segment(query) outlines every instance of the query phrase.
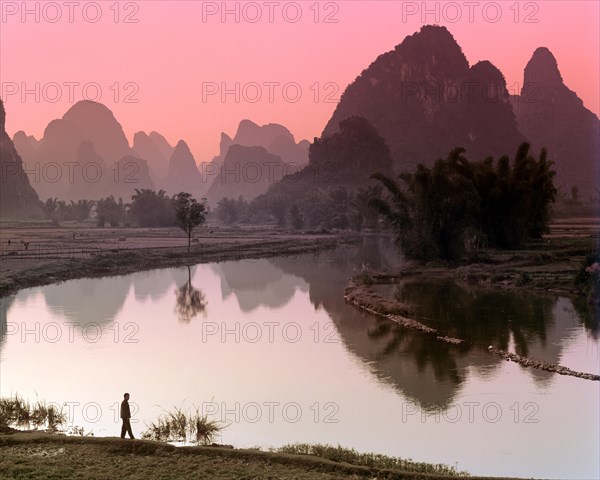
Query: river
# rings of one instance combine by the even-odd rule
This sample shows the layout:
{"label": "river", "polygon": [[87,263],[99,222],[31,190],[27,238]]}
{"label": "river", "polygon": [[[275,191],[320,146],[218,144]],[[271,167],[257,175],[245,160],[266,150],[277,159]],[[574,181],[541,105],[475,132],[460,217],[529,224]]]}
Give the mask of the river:
{"label": "river", "polygon": [[[599,383],[526,368],[487,353],[485,349],[450,346],[365,314],[346,304],[341,296],[347,279],[363,262],[374,268],[391,268],[401,262],[389,237],[370,237],[361,245],[296,256],[195,265],[191,267],[162,269],[115,277],[76,280],[22,291],[1,301],[0,392],[4,397],[17,392],[32,401],[38,398],[62,403],[72,423],[97,436],[119,435],[118,405],[125,390],[131,394],[134,433],[138,437],[166,408],[197,408],[229,424],[217,441],[239,447],[270,447],[296,442],[326,443],[434,463],[444,463],[481,475],[585,479],[599,477]],[[589,373],[599,373],[599,327],[584,305],[564,297],[535,295],[530,292],[475,292],[449,282],[379,287],[382,292],[415,305],[415,316],[422,322],[480,345],[491,345]]]}

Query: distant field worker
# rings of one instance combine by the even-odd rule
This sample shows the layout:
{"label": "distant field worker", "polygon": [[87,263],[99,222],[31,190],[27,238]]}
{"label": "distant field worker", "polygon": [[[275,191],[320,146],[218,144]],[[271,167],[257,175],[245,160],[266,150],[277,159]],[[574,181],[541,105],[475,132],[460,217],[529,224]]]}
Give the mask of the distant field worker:
{"label": "distant field worker", "polygon": [[129,404],[128,402],[130,397],[129,393],[124,393],[124,399],[121,403],[120,416],[123,422],[121,432],[121,438],[124,439],[127,432],[131,440],[135,438],[132,432],[130,421],[131,416]]}

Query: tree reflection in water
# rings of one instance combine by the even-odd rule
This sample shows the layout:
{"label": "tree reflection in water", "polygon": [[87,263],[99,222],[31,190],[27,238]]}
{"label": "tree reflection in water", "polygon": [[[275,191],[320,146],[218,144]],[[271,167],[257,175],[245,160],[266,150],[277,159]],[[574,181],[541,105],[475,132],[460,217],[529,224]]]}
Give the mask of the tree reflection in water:
{"label": "tree reflection in water", "polygon": [[206,314],[207,301],[204,294],[201,290],[194,287],[191,282],[191,271],[188,265],[188,281],[181,287],[175,291],[176,297],[176,305],[175,310],[178,316],[179,321],[183,323],[188,323],[201,312],[205,318]]}

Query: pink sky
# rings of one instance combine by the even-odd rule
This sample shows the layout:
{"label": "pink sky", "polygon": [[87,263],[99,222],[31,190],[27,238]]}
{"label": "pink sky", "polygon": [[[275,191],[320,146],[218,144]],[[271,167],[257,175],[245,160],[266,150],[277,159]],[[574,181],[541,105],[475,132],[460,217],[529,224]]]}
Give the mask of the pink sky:
{"label": "pink sky", "polygon": [[[48,122],[61,116],[75,102],[84,98],[83,85],[95,83],[101,88],[101,101],[113,111],[131,142],[134,132],[158,130],[174,145],[181,137],[188,142],[197,161],[207,161],[217,152],[221,130],[233,135],[240,120],[246,117],[260,124],[272,122],[286,125],[298,139],[318,137],[336,106],[323,100],[337,86],[336,98],[379,54],[389,51],[424,24],[446,25],[461,46],[470,64],[487,58],[503,72],[511,90],[522,83],[524,67],[536,48],[544,45],[554,53],[567,86],[578,93],[587,108],[599,114],[599,1],[484,2],[410,2],[392,1],[284,2],[224,2],[227,8],[240,11],[239,23],[233,13],[221,19],[223,2],[182,1],[178,2],[145,1],[120,2],[117,9],[114,1],[78,2],[70,8],[68,2],[23,2],[32,12],[23,19],[22,2],[1,1],[0,80],[7,111],[7,130],[10,135],[21,129],[40,138]],[[253,103],[242,97],[237,104],[232,94],[222,101],[219,94],[203,98],[203,86],[210,82],[233,89],[237,81],[248,97],[255,97],[254,82],[260,86],[263,98]],[[12,85],[34,89],[38,81],[42,98],[8,94]],[[282,88],[288,83],[288,99],[300,88],[301,98],[295,103],[287,101]],[[72,88],[75,101],[70,100],[68,82],[80,83]],[[53,83],[59,84],[61,99],[55,102],[57,91]],[[270,102],[268,83],[279,83],[272,87],[273,97]],[[260,10],[262,18],[255,23],[250,22]],[[422,5],[432,11],[424,19]],[[302,17],[295,23],[289,22],[300,12]],[[94,97],[94,87],[89,87],[87,96]],[[124,102],[127,94],[138,102]],[[102,15],[96,23],[91,22],[98,13]],[[127,16],[138,23],[125,23]],[[327,16],[338,23],[324,22]],[[58,13],[62,18],[52,24]],[[497,23],[490,22],[500,13]]]}

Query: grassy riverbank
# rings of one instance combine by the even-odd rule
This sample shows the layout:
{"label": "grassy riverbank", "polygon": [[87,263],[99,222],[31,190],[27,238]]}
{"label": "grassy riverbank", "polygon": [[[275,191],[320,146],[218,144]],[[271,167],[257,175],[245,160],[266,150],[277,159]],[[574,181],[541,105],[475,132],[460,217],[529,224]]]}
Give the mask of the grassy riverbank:
{"label": "grassy riverbank", "polygon": [[[207,227],[199,230],[189,254],[186,247],[187,240],[180,231],[170,228],[96,228],[81,223],[59,228],[51,226],[4,222],[0,231],[0,297],[12,294],[21,289],[79,278],[117,275],[158,268],[172,267],[217,261],[284,256],[334,248],[344,243],[360,242],[358,234],[313,232],[296,233],[265,227]],[[426,265],[407,262],[398,275],[437,278],[451,277],[471,284],[507,288],[521,287],[562,293],[577,294],[573,279],[583,259],[595,249],[593,233],[597,226],[594,220],[585,219],[574,222],[553,224],[552,233],[542,240],[531,242],[519,250],[507,251],[483,250],[467,263],[449,266],[439,262],[431,262]]]}
{"label": "grassy riverbank", "polygon": [[[120,478],[132,480],[159,479],[163,480],[192,479],[250,480],[269,479],[293,480],[408,479],[448,479],[465,477],[419,473],[403,470],[360,465],[352,462],[361,456],[346,455],[341,462],[314,455],[212,447],[175,447],[165,443],[137,440],[133,441],[114,438],[72,437],[40,433],[19,433],[11,435],[0,435],[0,478],[7,479],[55,480],[79,478],[89,480],[104,480],[108,478]],[[310,452],[319,454],[319,449]],[[467,477],[475,479],[483,477]]]}
{"label": "grassy riverbank", "polygon": [[[431,284],[441,281],[441,285],[453,285],[460,291],[483,294],[499,289],[525,290],[536,295],[560,295],[569,296],[587,328],[597,333],[599,304],[597,271],[592,269],[592,263],[597,267],[596,239],[590,234],[582,236],[558,237],[552,236],[526,244],[522,249],[510,251],[483,249],[477,253],[477,257],[456,265],[437,261],[427,263],[405,262],[395,271],[373,271],[365,264],[348,280],[343,294],[346,301],[365,312],[385,318],[405,328],[421,332],[436,340],[457,346],[474,347],[491,354],[501,356],[504,360],[516,362],[523,366],[599,382],[600,376],[594,373],[576,371],[565,366],[536,359],[503,350],[492,345],[474,342],[466,336],[460,338],[447,332],[452,330],[451,324],[435,328],[416,319],[415,314],[417,305],[406,302],[401,291],[412,284]],[[391,285],[396,289],[393,294],[381,295],[377,285]]]}
{"label": "grassy riverbank", "polygon": [[[174,229],[132,229],[60,228],[3,228],[1,234],[2,253],[0,264],[0,297],[12,294],[21,289],[49,284],[72,279],[111,276],[158,268],[174,267],[203,263],[278,256],[288,256],[292,258],[299,254],[330,249],[343,244],[359,241],[359,236],[338,235],[325,233],[306,233],[298,234],[270,229],[205,229],[197,235],[189,253],[187,251],[187,241]],[[28,243],[26,250],[23,242]]]}
{"label": "grassy riverbank", "polygon": [[424,265],[408,261],[398,272],[387,272],[400,278],[422,279],[433,278],[437,279],[450,278],[474,286],[515,289],[523,287],[532,290],[573,295],[583,294],[574,283],[575,277],[585,259],[595,251],[595,238],[590,235],[576,237],[568,236],[552,236],[535,241],[531,241],[518,250],[508,250],[504,251],[489,249],[480,250],[477,256],[468,262],[452,265],[434,261]]}

